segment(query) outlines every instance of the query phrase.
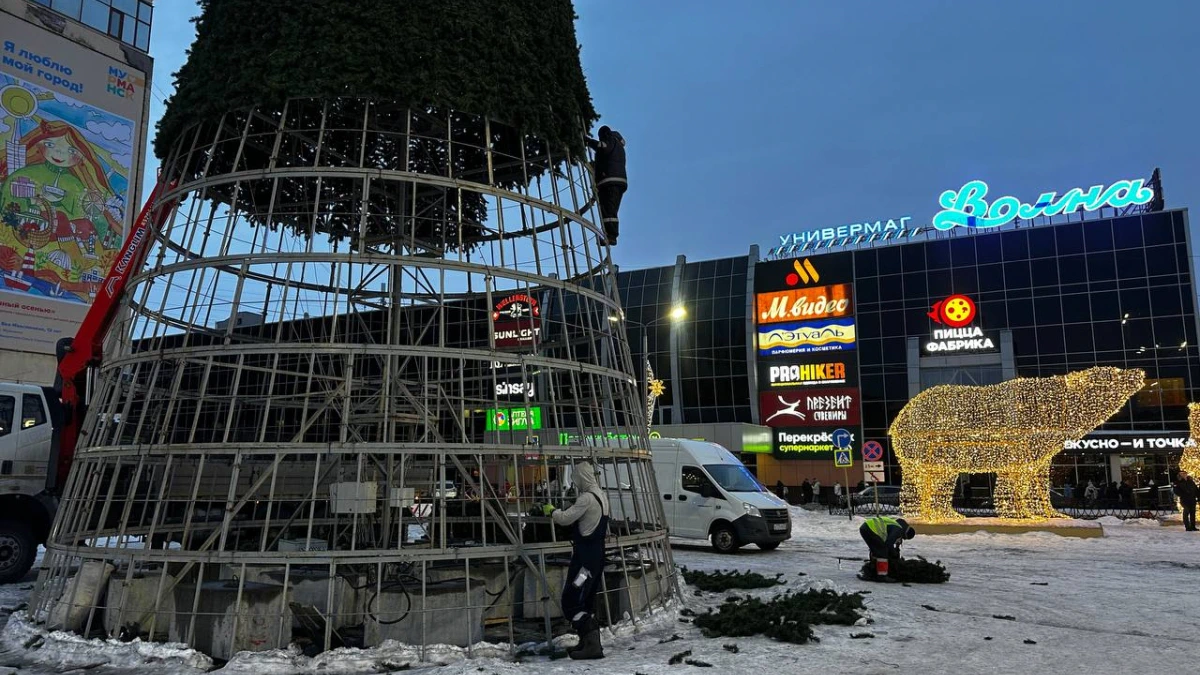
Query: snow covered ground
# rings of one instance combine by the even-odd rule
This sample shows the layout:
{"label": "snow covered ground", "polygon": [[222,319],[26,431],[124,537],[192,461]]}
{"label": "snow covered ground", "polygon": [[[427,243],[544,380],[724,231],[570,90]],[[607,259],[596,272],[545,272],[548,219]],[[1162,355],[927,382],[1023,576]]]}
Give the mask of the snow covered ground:
{"label": "snow covered ground", "polygon": [[[729,672],[921,673],[1106,672],[1200,672],[1200,535],[1148,521],[1103,520],[1105,537],[1094,539],[1067,538],[1049,534],[1000,535],[983,533],[917,538],[906,545],[906,553],[943,561],[953,575],[948,584],[932,586],[866,583],[854,577],[865,551],[857,531],[860,521],[794,509],[794,538],[768,554],[750,547],[736,556],[722,556],[695,542],[678,542],[675,561],[692,569],[736,569],[785,574],[788,586],[751,593],[766,595],[811,587],[870,591],[865,600],[874,623],[866,628],[816,626],[821,643],[794,646],[759,637],[703,639],[698,630],[668,614],[605,638],[606,660],[583,663],[537,657],[514,663],[502,649],[466,661],[457,649],[438,653],[438,673],[618,673],[654,675],[696,670],[688,665],[668,666],[671,655],[690,649],[693,657]],[[16,615],[0,638],[0,665],[22,664],[22,673],[61,672],[88,666],[88,673],[143,673],[181,675],[202,672],[206,661],[192,652],[159,646],[110,644],[36,632]],[[397,670],[414,657],[408,649],[395,646],[362,652],[330,653],[311,659],[285,652],[243,655],[217,671],[224,674],[347,673]],[[708,593],[696,598],[688,587],[681,603],[697,612],[719,604],[724,594]],[[28,587],[0,587],[0,607],[13,607]],[[44,639],[40,649],[24,650],[23,643]],[[873,639],[850,639],[850,633],[872,632]],[[738,643],[739,653],[727,652],[721,645]],[[682,639],[659,644],[677,633]]]}

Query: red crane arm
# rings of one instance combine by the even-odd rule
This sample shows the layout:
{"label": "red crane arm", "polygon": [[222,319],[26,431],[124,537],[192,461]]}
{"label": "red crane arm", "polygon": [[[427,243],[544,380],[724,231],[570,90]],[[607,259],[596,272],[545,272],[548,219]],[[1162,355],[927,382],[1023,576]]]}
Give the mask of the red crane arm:
{"label": "red crane arm", "polygon": [[52,470],[49,483],[54,487],[61,487],[65,481],[74,456],[86,403],[84,399],[88,369],[99,364],[102,359],[103,342],[117,314],[121,297],[130,278],[142,268],[153,233],[160,230],[174,208],[174,202],[157,203],[161,195],[171,191],[176,184],[165,185],[160,181],[149,196],[105,279],[98,289],[96,297],[73,339],[61,340],[58,347],[57,387],[65,418],[56,443],[56,465]]}

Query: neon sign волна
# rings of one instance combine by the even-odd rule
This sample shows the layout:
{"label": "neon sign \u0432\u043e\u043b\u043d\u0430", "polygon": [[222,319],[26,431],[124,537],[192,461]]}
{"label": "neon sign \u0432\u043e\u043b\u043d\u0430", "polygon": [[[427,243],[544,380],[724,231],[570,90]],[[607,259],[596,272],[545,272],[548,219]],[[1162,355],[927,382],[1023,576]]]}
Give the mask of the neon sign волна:
{"label": "neon sign \u0432\u043e\u043b\u043d\u0430", "polygon": [[940,230],[949,230],[955,227],[982,228],[1000,227],[1018,218],[1027,220],[1042,216],[1052,216],[1072,213],[1079,210],[1094,211],[1107,206],[1118,208],[1149,203],[1154,198],[1154,191],[1146,186],[1143,179],[1117,181],[1105,189],[1103,185],[1092,186],[1085,192],[1080,188],[1070,189],[1055,202],[1056,192],[1043,192],[1034,204],[1023,204],[1015,197],[1005,196],[995,200],[990,206],[984,198],[988,191],[988,184],[977,180],[968,182],[959,191],[947,190],[939,196],[939,204],[944,209],[934,217],[932,226]]}

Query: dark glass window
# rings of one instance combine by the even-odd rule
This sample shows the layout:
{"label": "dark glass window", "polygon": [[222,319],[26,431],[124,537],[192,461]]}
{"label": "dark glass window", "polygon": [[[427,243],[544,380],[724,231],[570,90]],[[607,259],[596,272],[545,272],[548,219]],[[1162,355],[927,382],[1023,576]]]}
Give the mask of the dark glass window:
{"label": "dark glass window", "polygon": [[866,312],[864,313],[859,313],[856,319],[856,328],[858,339],[861,340],[881,337],[879,314],[875,312]]}
{"label": "dark glass window", "polygon": [[1091,253],[1087,255],[1087,261],[1089,281],[1093,283],[1100,281],[1115,280],[1116,276],[1116,267],[1114,255],[1110,252],[1104,252],[1100,253]]}
{"label": "dark glass window", "polygon": [[974,237],[962,237],[950,240],[952,258],[954,266],[975,265],[977,262]]}
{"label": "dark glass window", "polygon": [[952,294],[954,290],[952,274],[950,270],[932,270],[927,273],[929,297],[938,298]]}
{"label": "dark glass window", "polygon": [[1084,225],[1084,233],[1085,237],[1086,251],[1090,253],[1113,250],[1113,238],[1111,226],[1111,221],[1103,220],[1096,222],[1089,222]]}
{"label": "dark glass window", "polygon": [[858,280],[868,277],[874,276],[878,274],[877,254],[875,249],[869,249],[855,252],[854,257],[855,273]]}
{"label": "dark glass window", "polygon": [[955,293],[968,294],[976,293],[979,289],[978,282],[977,268],[973,267],[961,267],[953,270],[953,287]]}
{"label": "dark glass window", "polygon": [[1062,323],[1063,315],[1059,297],[1045,297],[1033,300],[1036,325],[1043,326]]}
{"label": "dark glass window", "polygon": [[47,423],[47,418],[44,405],[41,397],[31,394],[24,394],[22,402],[22,429],[32,428]]}
{"label": "dark glass window", "polygon": [[1066,342],[1066,348],[1068,353],[1081,353],[1086,354],[1089,359],[1093,358],[1091,354],[1094,350],[1092,335],[1092,328],[1090,324],[1069,324],[1064,327]]}
{"label": "dark glass window", "polygon": [[909,300],[923,299],[927,297],[928,291],[926,273],[922,272],[912,272],[904,274],[904,297]]}
{"label": "dark glass window", "polygon": [[877,248],[878,260],[878,271],[879,275],[894,274],[902,273],[901,250],[904,247],[896,246]]}
{"label": "dark glass window", "polygon": [[1031,278],[1033,287],[1052,286],[1057,286],[1059,282],[1057,262],[1051,258],[1045,259],[1035,259],[1030,264]]}
{"label": "dark glass window", "polygon": [[1104,320],[1121,318],[1121,313],[1118,293],[1114,291],[1106,291],[1090,293],[1090,300],[1092,315],[1092,321],[1097,322]]}
{"label": "dark glass window", "polygon": [[870,364],[879,364],[883,362],[882,345],[882,341],[878,339],[860,339],[858,346],[860,361],[864,366]]}
{"label": "dark glass window", "polygon": [[1082,224],[1078,223],[1069,223],[1052,228],[1056,231],[1056,237],[1057,251],[1059,255],[1084,253],[1083,233]]}
{"label": "dark glass window", "polygon": [[1120,321],[1098,321],[1093,324],[1094,345],[1097,351],[1119,351],[1124,349],[1124,343],[1122,331],[1122,325]]}
{"label": "dark glass window", "polygon": [[1175,248],[1173,244],[1169,246],[1153,246],[1145,248],[1148,273],[1149,276],[1170,275],[1178,274],[1176,263]]}
{"label": "dark glass window", "polygon": [[904,290],[901,275],[887,275],[879,278],[879,283],[880,289],[879,298],[881,302],[895,302],[903,300],[904,296]]}
{"label": "dark glass window", "polygon": [[1021,355],[1036,356],[1038,352],[1038,346],[1036,340],[1036,333],[1034,329],[1030,328],[1016,328],[1012,330],[1013,340],[1013,347],[1015,355]]}
{"label": "dark glass window", "polygon": [[1027,261],[1017,261],[1004,263],[1004,271],[1005,283],[1008,289],[1028,288],[1031,286],[1030,271],[1030,263]]}
{"label": "dark glass window", "polygon": [[1062,318],[1064,323],[1081,323],[1092,321],[1092,306],[1087,300],[1087,294],[1062,295]]}
{"label": "dark glass window", "polygon": [[1000,235],[1002,246],[1004,261],[1010,261],[1025,260],[1029,258],[1029,241],[1027,231],[1023,230],[1006,232]]}
{"label": "dark glass window", "polygon": [[937,269],[950,267],[952,264],[950,241],[941,240],[928,242],[925,244],[927,265],[929,269]]}
{"label": "dark glass window", "polygon": [[857,277],[854,287],[855,302],[860,308],[864,304],[876,303],[880,301],[879,293],[878,278],[874,276],[868,276],[866,277]]}
{"label": "dark glass window", "polygon": [[1118,279],[1137,279],[1147,276],[1147,269],[1145,257],[1143,248],[1123,250],[1116,251],[1116,266]]}
{"label": "dark glass window", "polygon": [[978,308],[981,323],[985,328],[992,329],[1004,328],[1008,326],[1007,307],[1007,303],[1002,300],[979,303]]}
{"label": "dark glass window", "polygon": [[982,292],[999,291],[1003,291],[1005,287],[1005,283],[1004,268],[1002,264],[989,264],[979,266],[979,278],[980,282],[979,287]]}
{"label": "dark glass window", "polygon": [[1041,326],[1036,329],[1038,343],[1039,355],[1042,356],[1049,354],[1061,354],[1065,353],[1065,341],[1063,327],[1059,325],[1053,325],[1049,326]]}
{"label": "dark glass window", "polygon": [[1163,287],[1150,289],[1150,300],[1152,315],[1156,317],[1171,316],[1182,314],[1182,302],[1179,286],[1167,286]]}
{"label": "dark glass window", "polygon": [[1046,227],[1041,228],[1035,228],[1028,231],[1030,258],[1056,257],[1055,231],[1054,228]]}
{"label": "dark glass window", "polygon": [[1117,219],[1113,223],[1113,232],[1114,244],[1117,249],[1139,248],[1143,246],[1143,242],[1141,224],[1141,219],[1136,216]]}
{"label": "dark glass window", "polygon": [[1077,283],[1082,283],[1087,281],[1087,270],[1085,257],[1081,255],[1071,255],[1058,258],[1059,267],[1060,283],[1064,284]]}
{"label": "dark glass window", "polygon": [[902,263],[904,272],[922,272],[926,269],[925,260],[925,247],[920,244],[911,244],[913,245],[902,246]]}
{"label": "dark glass window", "polygon": [[1163,213],[1151,213],[1142,215],[1142,232],[1147,246],[1173,243],[1175,239],[1174,233],[1169,214]]}
{"label": "dark glass window", "polygon": [[906,337],[889,337],[883,339],[883,358],[886,363],[905,363],[907,360],[906,347]]}
{"label": "dark glass window", "polygon": [[1015,301],[1009,303],[1007,308],[1008,312],[1009,325],[1013,327],[1021,327],[1034,325],[1035,322],[1032,309],[1032,303],[1029,301]]}
{"label": "dark glass window", "polygon": [[1000,237],[992,235],[975,236],[978,263],[982,264],[987,263],[1002,262],[1003,256],[1003,252]]}

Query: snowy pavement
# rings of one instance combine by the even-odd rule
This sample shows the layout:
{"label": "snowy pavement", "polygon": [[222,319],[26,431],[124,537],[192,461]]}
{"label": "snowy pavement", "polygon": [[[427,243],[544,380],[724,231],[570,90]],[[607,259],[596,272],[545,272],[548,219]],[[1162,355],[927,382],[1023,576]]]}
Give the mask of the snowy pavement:
{"label": "snowy pavement", "polygon": [[[732,673],[803,672],[850,673],[1003,673],[1055,671],[1200,673],[1200,535],[1148,521],[1102,520],[1106,536],[1094,539],[1065,538],[1050,534],[1001,535],[984,533],[916,538],[905,546],[906,555],[943,561],[953,576],[948,584],[929,586],[866,583],[854,577],[865,550],[857,531],[860,520],[793,509],[794,537],[770,554],[749,547],[736,556],[721,556],[697,542],[675,542],[676,563],[694,569],[748,569],[768,574],[783,572],[788,585],[750,593],[769,596],[787,589],[823,588],[870,591],[865,600],[873,624],[865,628],[816,626],[821,642],[804,645],[778,643],[762,637],[706,639],[671,613],[605,638],[606,660],[585,663],[539,657],[512,662],[504,649],[466,661],[457,649],[440,653],[433,671],[450,674],[623,673],[652,675],[698,670],[692,665],[667,665],[672,655],[691,649],[691,657]],[[141,673],[180,675],[202,672],[206,663],[193,652],[148,645],[112,645],[53,634],[39,650],[22,651],[20,646],[35,636],[17,615],[0,638],[0,672],[22,658],[22,672],[70,672],[71,668],[89,667],[88,674]],[[286,652],[242,655],[217,672],[227,675],[254,674],[388,672],[413,658],[405,648],[329,653],[313,659]],[[697,598],[686,585],[682,605],[698,612],[718,605],[726,594],[706,593]],[[0,588],[0,608],[14,607],[31,584]],[[850,634],[873,633],[873,639],[851,639]],[[736,642],[738,654],[722,648]]]}

